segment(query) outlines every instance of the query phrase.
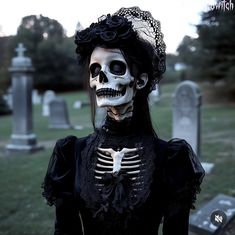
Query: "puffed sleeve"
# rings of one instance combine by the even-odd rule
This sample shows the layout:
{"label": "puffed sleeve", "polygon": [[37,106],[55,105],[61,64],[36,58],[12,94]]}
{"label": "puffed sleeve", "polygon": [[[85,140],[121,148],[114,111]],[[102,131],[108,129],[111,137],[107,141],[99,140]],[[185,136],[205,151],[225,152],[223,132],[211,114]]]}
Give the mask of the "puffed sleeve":
{"label": "puffed sleeve", "polygon": [[75,165],[75,144],[78,139],[74,136],[69,136],[65,138],[57,141],[52,153],[48,166],[47,172],[42,185],[43,191],[42,195],[44,196],[47,201],[48,205],[54,205],[56,210],[55,230],[54,235],[77,235],[82,234],[82,230],[81,223],[79,217],[79,210],[77,201],[74,196],[74,187]]}
{"label": "puffed sleeve", "polygon": [[166,164],[164,172],[165,184],[165,195],[166,193],[165,202],[163,232],[164,235],[171,235],[175,234],[188,235],[188,225],[189,215],[190,209],[194,209],[194,205],[193,205],[196,200],[196,196],[200,191],[200,186],[202,182],[205,172],[201,165],[201,164],[191,147],[185,140],[179,139],[173,139],[168,142],[167,157]]}

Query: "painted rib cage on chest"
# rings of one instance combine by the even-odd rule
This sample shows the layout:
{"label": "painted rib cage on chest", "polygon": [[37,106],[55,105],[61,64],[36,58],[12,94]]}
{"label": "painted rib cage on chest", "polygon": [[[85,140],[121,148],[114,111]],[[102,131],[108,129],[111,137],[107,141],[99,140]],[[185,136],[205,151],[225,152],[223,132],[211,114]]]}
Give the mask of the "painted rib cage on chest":
{"label": "painted rib cage on chest", "polygon": [[98,148],[96,152],[97,158],[95,169],[95,177],[97,182],[96,187],[101,191],[103,186],[104,186],[102,178],[106,173],[114,174],[120,172],[125,173],[130,180],[132,187],[132,191],[137,191],[142,190],[143,186],[143,180],[142,171],[144,171],[144,164],[140,157],[138,152],[138,148],[124,148],[119,151],[116,151],[111,148]]}

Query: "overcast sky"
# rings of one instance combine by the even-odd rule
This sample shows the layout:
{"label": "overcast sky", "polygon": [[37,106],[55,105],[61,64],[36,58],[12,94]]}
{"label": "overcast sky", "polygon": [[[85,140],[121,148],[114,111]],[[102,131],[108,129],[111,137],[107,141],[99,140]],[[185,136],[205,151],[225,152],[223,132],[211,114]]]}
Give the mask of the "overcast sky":
{"label": "overcast sky", "polygon": [[164,35],[164,40],[167,46],[167,52],[174,52],[181,41],[184,35],[188,35],[196,37],[196,33],[194,25],[200,21],[200,13],[203,11],[208,10],[208,5],[213,4],[216,0],[170,0],[166,1],[162,0],[84,0],[80,1],[70,0],[4,0],[0,6],[0,31],[1,35],[11,35],[16,34],[17,28],[20,24],[22,17],[29,15],[37,15],[41,14],[48,17],[56,20],[64,26],[68,36],[73,35],[78,21],[85,27],[89,26],[93,22],[97,21],[97,18],[105,14],[116,12],[119,8],[124,7],[138,6],[143,10],[147,10],[151,12],[154,18],[160,20],[162,27],[162,31]]}

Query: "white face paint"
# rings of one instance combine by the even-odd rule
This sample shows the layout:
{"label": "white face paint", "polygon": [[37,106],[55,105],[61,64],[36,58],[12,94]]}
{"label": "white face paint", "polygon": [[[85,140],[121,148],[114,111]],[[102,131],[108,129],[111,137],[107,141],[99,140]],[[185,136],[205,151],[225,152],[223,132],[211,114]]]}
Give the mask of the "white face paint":
{"label": "white face paint", "polygon": [[99,47],[96,47],[92,53],[89,66],[90,72],[90,87],[95,90],[96,94],[97,105],[100,107],[117,106],[123,105],[128,103],[133,100],[134,94],[134,78],[131,74],[127,64],[120,50],[121,49],[107,49]]}

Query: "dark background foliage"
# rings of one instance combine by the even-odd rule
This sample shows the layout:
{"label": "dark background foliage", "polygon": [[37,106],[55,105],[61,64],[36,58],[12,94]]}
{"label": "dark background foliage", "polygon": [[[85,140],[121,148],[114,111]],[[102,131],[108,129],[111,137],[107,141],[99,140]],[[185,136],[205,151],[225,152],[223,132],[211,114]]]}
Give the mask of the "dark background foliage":
{"label": "dark background foliage", "polygon": [[78,67],[75,52],[75,46],[73,37],[67,37],[61,24],[55,20],[42,16],[31,15],[23,18],[21,23],[17,31],[17,35],[8,37],[0,37],[0,77],[1,89],[6,88],[10,83],[8,68],[10,65],[12,57],[16,56],[15,49],[20,41],[28,50],[24,53],[32,59],[33,64],[35,68],[34,79],[34,87],[42,91],[49,89],[52,89],[58,91],[72,90],[82,88],[83,84],[81,69]]}

